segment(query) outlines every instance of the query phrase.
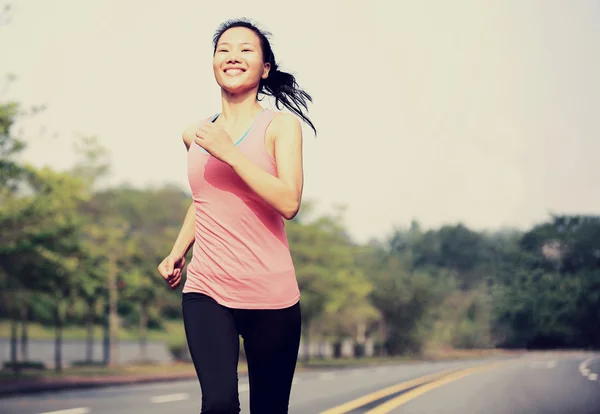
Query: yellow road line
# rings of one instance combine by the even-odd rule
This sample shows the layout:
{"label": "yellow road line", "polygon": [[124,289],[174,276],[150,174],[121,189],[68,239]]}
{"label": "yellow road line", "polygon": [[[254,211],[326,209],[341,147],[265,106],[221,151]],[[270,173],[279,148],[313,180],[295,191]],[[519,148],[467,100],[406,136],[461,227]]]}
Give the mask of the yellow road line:
{"label": "yellow road line", "polygon": [[372,393],[360,397],[356,399],[324,411],[320,412],[320,414],[344,414],[354,409],[377,400],[412,387],[417,386],[444,376],[457,371],[457,369],[449,369],[420,377],[415,379],[400,383]]}
{"label": "yellow road line", "polygon": [[367,412],[367,414],[386,414],[396,408],[417,397],[443,385],[467,376],[477,372],[489,370],[501,363],[491,363],[483,366],[479,366],[465,369],[446,376],[442,377],[405,393],[382,404]]}

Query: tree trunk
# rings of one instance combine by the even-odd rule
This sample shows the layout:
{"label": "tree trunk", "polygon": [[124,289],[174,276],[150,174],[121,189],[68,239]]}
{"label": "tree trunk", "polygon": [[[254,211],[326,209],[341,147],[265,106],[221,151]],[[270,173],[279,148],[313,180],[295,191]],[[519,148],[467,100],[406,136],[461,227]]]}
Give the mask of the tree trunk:
{"label": "tree trunk", "polygon": [[28,361],[28,326],[29,312],[29,308],[26,303],[22,303],[20,308],[21,326],[21,358],[24,362]]}
{"label": "tree trunk", "polygon": [[110,360],[110,345],[109,322],[109,305],[107,300],[104,304],[103,317],[103,357],[104,365],[108,367]]}
{"label": "tree trunk", "polygon": [[306,320],[305,319],[303,331],[304,329],[304,353],[303,358],[304,362],[308,363],[310,360],[310,342],[311,338],[310,331],[310,322]]}
{"label": "tree trunk", "polygon": [[8,281],[8,285],[6,290],[2,292],[2,297],[5,301],[10,323],[10,361],[13,367],[14,374],[19,376],[20,368],[17,363],[18,361],[17,349],[18,343],[18,317],[17,313],[18,305],[18,291],[12,287],[13,281],[14,279],[3,273],[0,267],[0,276],[6,277]]}
{"label": "tree trunk", "polygon": [[97,300],[93,299],[88,302],[88,311],[86,321],[86,361],[89,363],[93,362],[94,335],[94,327],[95,311],[96,301]]}
{"label": "tree trunk", "polygon": [[109,362],[108,366],[113,367],[117,365],[118,357],[117,352],[118,348],[118,324],[117,301],[118,300],[117,273],[116,259],[113,257],[109,257],[108,282],[109,304],[109,333],[110,339]]}
{"label": "tree trunk", "polygon": [[20,373],[20,369],[18,365],[17,347],[18,345],[18,321],[14,315],[14,311],[12,311],[13,316],[10,321],[10,329],[11,333],[10,346],[11,362],[13,365],[13,369],[16,376]]}
{"label": "tree trunk", "polygon": [[139,328],[140,332],[140,339],[139,337],[140,345],[140,353],[142,361],[146,361],[147,357],[147,338],[148,314],[148,310],[147,303],[143,302],[140,305],[140,324]]}
{"label": "tree trunk", "polygon": [[336,338],[333,343],[333,357],[336,359],[338,359],[342,357],[342,343],[340,339],[338,338]]}
{"label": "tree trunk", "polygon": [[360,321],[357,326],[354,350],[354,358],[361,358],[365,356],[366,338],[366,332],[367,330],[366,323]]}
{"label": "tree trunk", "polygon": [[58,299],[55,308],[55,369],[58,373],[62,371],[62,332],[64,316],[63,307],[63,299]]}

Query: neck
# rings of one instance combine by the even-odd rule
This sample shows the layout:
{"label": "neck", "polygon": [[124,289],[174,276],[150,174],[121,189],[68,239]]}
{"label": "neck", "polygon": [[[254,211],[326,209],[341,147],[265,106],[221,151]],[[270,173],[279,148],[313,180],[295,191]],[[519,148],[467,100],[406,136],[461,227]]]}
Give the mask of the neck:
{"label": "neck", "polygon": [[242,94],[231,94],[223,90],[222,91],[222,108],[221,119],[227,124],[232,124],[238,121],[243,121],[254,118],[263,109],[256,98],[257,91],[254,89]]}

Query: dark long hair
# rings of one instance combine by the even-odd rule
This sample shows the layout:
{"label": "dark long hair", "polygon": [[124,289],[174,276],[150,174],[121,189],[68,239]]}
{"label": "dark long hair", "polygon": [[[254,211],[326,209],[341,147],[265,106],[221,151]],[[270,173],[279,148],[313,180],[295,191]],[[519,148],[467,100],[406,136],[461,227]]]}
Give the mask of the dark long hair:
{"label": "dark long hair", "polygon": [[262,31],[248,19],[235,19],[229,20],[221,24],[213,36],[213,43],[214,53],[216,53],[216,47],[219,40],[223,33],[231,28],[238,27],[242,27],[250,29],[259,37],[261,45],[263,61],[270,64],[270,69],[268,77],[260,80],[258,92],[275,98],[275,105],[279,110],[281,104],[300,117],[312,128],[316,135],[317,132],[315,127],[303,110],[308,111],[307,101],[312,102],[312,97],[300,88],[295,78],[292,74],[280,70],[277,63],[268,38],[271,34],[265,31]]}

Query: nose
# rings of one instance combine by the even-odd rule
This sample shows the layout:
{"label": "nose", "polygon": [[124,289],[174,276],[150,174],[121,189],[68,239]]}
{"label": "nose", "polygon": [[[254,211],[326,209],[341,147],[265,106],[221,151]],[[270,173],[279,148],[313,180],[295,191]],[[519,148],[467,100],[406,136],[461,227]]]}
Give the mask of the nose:
{"label": "nose", "polygon": [[227,56],[226,62],[229,63],[240,63],[240,60],[238,56],[238,52],[234,50],[232,50]]}

